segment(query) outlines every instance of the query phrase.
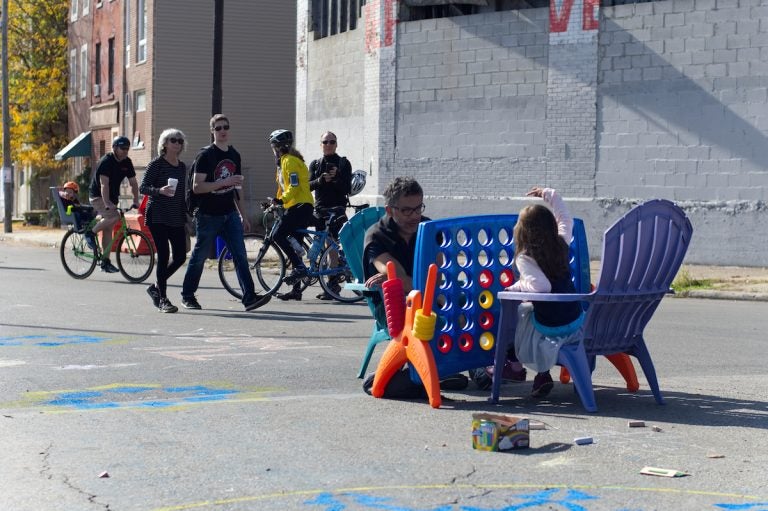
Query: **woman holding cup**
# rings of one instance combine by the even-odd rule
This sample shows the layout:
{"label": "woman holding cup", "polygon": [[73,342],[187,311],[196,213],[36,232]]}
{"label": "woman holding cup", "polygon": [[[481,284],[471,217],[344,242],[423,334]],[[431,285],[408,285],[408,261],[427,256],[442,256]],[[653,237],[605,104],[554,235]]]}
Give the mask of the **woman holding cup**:
{"label": "woman holding cup", "polygon": [[166,294],[167,280],[184,264],[186,257],[186,217],[185,192],[187,171],[184,163],[178,158],[186,146],[184,134],[179,129],[170,128],[163,131],[158,140],[157,150],[159,155],[148,164],[140,186],[140,192],[148,197],[145,215],[145,223],[151,233],[157,252],[156,282],[146,289],[152,299],[154,306],[164,313],[174,313],[179,309],[169,301]]}

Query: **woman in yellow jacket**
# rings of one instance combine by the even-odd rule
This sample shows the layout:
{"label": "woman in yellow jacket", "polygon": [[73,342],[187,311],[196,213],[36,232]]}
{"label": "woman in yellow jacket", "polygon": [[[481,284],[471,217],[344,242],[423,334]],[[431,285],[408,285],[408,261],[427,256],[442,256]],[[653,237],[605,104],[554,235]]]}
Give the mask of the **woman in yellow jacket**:
{"label": "woman in yellow jacket", "polygon": [[309,172],[301,154],[293,146],[293,135],[290,130],[274,130],[270,135],[269,140],[276,159],[277,168],[276,179],[278,187],[275,202],[283,204],[285,211],[282,221],[274,235],[274,240],[290,260],[293,270],[284,280],[285,284],[294,285],[293,291],[277,296],[284,300],[294,299],[301,300],[301,293],[298,288],[299,281],[308,272],[301,258],[293,249],[288,239],[289,235],[300,240],[300,235],[295,234],[296,230],[305,228],[314,223],[313,210],[314,199],[311,193],[309,183]]}

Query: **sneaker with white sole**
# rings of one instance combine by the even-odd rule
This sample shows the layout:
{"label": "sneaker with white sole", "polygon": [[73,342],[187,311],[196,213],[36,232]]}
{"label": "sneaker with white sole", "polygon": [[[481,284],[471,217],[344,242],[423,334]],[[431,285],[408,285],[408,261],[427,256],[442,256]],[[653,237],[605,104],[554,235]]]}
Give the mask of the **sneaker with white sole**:
{"label": "sneaker with white sole", "polygon": [[182,297],[182,306],[188,309],[198,310],[203,309],[199,303],[194,296],[190,297]]}
{"label": "sneaker with white sole", "polygon": [[178,307],[174,305],[166,298],[162,298],[159,300],[159,304],[158,308],[161,312],[166,313],[174,313],[178,311]]}

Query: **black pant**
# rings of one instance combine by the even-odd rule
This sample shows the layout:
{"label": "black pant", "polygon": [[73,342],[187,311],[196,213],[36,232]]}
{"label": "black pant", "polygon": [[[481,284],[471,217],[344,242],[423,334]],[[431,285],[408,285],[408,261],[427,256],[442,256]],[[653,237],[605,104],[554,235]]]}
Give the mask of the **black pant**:
{"label": "black pant", "polygon": [[289,234],[298,240],[302,239],[300,235],[293,235],[297,229],[304,229],[314,223],[313,210],[313,205],[308,203],[302,203],[285,210],[281,223],[274,235],[274,240],[290,260],[291,264],[294,269],[304,265],[300,257],[296,254],[288,240]]}
{"label": "black pant", "polygon": [[[167,280],[183,265],[186,259],[186,232],[184,226],[174,227],[159,223],[149,223],[148,227],[151,233],[157,252],[156,285],[159,291],[161,297],[166,297]],[[169,264],[171,250],[173,255],[173,261]]]}

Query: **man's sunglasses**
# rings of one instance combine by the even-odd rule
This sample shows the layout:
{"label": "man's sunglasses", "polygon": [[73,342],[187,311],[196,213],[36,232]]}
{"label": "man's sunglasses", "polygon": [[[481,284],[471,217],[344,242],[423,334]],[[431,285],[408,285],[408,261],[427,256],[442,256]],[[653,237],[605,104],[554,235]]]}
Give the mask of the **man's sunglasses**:
{"label": "man's sunglasses", "polygon": [[325,140],[321,142],[324,145],[332,144],[331,145],[338,143],[337,142],[336,140],[335,140]]}
{"label": "man's sunglasses", "polygon": [[171,137],[167,139],[170,143],[179,144],[184,144],[184,140],[183,138],[179,138]]}
{"label": "man's sunglasses", "polygon": [[410,216],[417,212],[422,213],[425,211],[426,205],[422,203],[422,204],[414,208],[408,207],[399,207],[391,206],[392,208],[401,212],[405,216]]}
{"label": "man's sunglasses", "polygon": [[125,151],[128,151],[130,148],[130,146],[124,145],[117,145],[119,146],[115,146],[115,147]]}
{"label": "man's sunglasses", "polygon": [[214,130],[218,132],[219,131],[223,130],[227,131],[231,128],[229,127],[231,126],[227,125],[220,126],[222,125],[214,127]]}

